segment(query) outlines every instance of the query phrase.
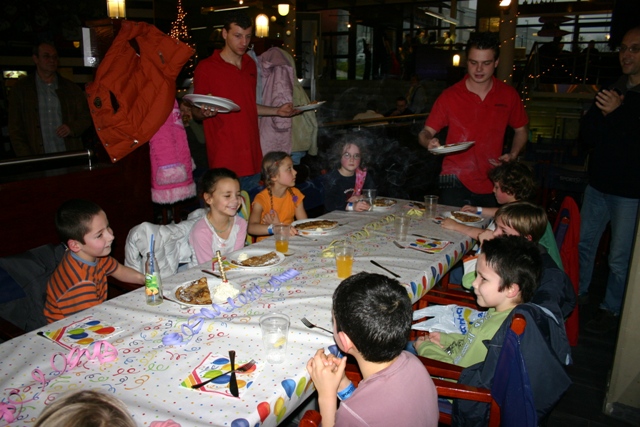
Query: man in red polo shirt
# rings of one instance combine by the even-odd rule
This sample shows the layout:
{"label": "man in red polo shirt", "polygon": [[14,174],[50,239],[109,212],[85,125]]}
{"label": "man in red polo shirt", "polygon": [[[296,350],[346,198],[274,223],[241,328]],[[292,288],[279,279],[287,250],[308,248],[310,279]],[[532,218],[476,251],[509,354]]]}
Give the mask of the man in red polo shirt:
{"label": "man in red polo shirt", "polygon": [[[437,99],[426,121],[424,129],[419,133],[419,143],[426,148],[431,149],[441,146],[439,139],[434,137],[443,128],[448,127],[447,144],[469,141],[476,143],[466,150],[449,154],[444,158],[440,177],[441,203],[454,206],[472,205],[477,206],[496,206],[492,183],[488,176],[488,171],[501,162],[514,161],[527,142],[528,136],[528,119],[522,102],[517,92],[510,86],[496,79],[493,75],[499,61],[499,48],[497,39],[489,33],[479,33],[470,38],[466,48],[468,73],[464,79],[444,91]],[[509,154],[502,154],[504,137],[507,126],[512,127],[515,132]]]}
{"label": "man in red polo shirt", "polygon": [[225,44],[223,50],[217,50],[209,57],[199,62],[194,73],[194,93],[210,95],[229,99],[240,107],[239,111],[222,114],[214,107],[204,105],[200,108],[192,108],[193,117],[203,121],[209,167],[214,168],[225,167],[232,170],[240,177],[241,187],[247,191],[257,187],[259,183],[262,157],[258,124],[258,115],[290,117],[295,111],[291,102],[277,107],[270,107],[256,104],[257,69],[255,61],[246,54],[252,37],[252,21],[246,14],[239,12],[228,14],[222,33]]}

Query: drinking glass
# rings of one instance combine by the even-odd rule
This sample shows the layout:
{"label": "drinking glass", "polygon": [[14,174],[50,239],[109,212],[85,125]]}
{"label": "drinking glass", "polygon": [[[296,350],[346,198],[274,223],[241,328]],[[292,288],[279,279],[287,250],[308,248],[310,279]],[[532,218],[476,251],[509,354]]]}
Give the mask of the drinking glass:
{"label": "drinking glass", "polygon": [[266,355],[266,362],[276,364],[282,363],[286,357],[286,352],[290,322],[289,316],[281,313],[269,313],[260,317],[259,321],[261,328],[263,344]]}
{"label": "drinking glass", "polygon": [[395,227],[396,239],[400,241],[406,241],[409,228],[412,217],[399,215],[395,217],[394,222]]}
{"label": "drinking glass", "polygon": [[278,224],[273,226],[273,230],[275,239],[275,243],[276,251],[283,253],[288,253],[288,248],[290,232],[290,225]]}
{"label": "drinking glass", "polygon": [[347,278],[351,276],[354,257],[354,247],[348,243],[344,242],[339,242],[334,245],[334,251],[336,263],[337,270],[337,274],[338,278]]}
{"label": "drinking glass", "polygon": [[425,209],[425,214],[427,218],[433,218],[437,216],[438,196],[436,195],[425,195],[424,197]]}
{"label": "drinking glass", "polygon": [[373,211],[374,203],[376,199],[377,194],[377,190],[375,189],[363,189],[361,194],[364,201],[368,203],[369,207],[368,211]]}

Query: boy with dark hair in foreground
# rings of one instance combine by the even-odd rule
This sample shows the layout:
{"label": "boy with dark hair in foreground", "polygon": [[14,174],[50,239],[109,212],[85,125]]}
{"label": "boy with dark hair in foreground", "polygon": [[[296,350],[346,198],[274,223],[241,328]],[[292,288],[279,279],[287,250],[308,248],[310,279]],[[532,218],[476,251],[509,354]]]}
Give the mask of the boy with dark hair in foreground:
{"label": "boy with dark hair in foreground", "polygon": [[[437,394],[433,383],[423,364],[414,356],[403,350],[410,332],[412,317],[411,302],[404,287],[397,281],[381,275],[362,272],[346,279],[338,286],[333,297],[334,338],[341,352],[354,356],[362,373],[363,379],[356,390],[345,375],[346,357],[340,359],[320,349],[308,363],[307,368],[318,392],[318,397],[323,427],[340,426],[437,426],[438,420]],[[336,395],[342,401],[338,410]]]}

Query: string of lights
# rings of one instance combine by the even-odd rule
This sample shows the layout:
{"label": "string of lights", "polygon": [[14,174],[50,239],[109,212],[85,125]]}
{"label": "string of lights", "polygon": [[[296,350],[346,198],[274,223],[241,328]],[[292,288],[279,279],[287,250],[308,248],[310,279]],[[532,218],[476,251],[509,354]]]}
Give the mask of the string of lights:
{"label": "string of lights", "polygon": [[[193,48],[195,47],[191,42],[191,36],[186,25],[185,20],[187,14],[184,10],[182,4],[182,0],[177,0],[177,15],[176,20],[172,22],[171,29],[169,35],[173,38],[182,42]],[[195,54],[190,58],[183,68],[183,71],[189,79],[193,76],[195,60],[197,58],[197,54]]]}

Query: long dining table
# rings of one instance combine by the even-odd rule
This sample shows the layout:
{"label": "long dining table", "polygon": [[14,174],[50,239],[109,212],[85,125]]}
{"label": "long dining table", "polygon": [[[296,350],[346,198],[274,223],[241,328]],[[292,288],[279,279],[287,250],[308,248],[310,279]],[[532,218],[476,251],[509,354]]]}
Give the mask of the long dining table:
{"label": "long dining table", "polygon": [[[230,426],[235,427],[276,426],[313,393],[314,389],[306,369],[307,360],[320,348],[328,348],[334,344],[332,335],[320,329],[308,329],[299,319],[303,318],[332,331],[331,304],[333,292],[340,282],[330,248],[335,240],[348,240],[355,246],[354,273],[362,271],[391,275],[371,262],[375,261],[398,275],[412,301],[419,301],[475,243],[471,238],[442,228],[408,201],[398,200],[395,205],[360,213],[335,211],[319,218],[337,221],[339,226],[332,230],[303,237],[291,236],[287,256],[270,268],[229,268],[226,273],[228,280],[241,288],[241,294],[230,303],[207,307],[189,306],[166,300],[159,306],[146,305],[144,288],[123,295],[0,345],[0,425],[30,426],[46,406],[68,392],[80,389],[93,389],[113,394],[125,403],[139,426],[146,426],[155,421],[172,420],[184,427],[203,426]],[[287,314],[291,322],[284,364],[270,364],[265,361],[258,318],[271,311]],[[412,216],[408,239],[399,246],[406,246],[426,236],[449,241],[448,245],[435,254],[396,246],[393,219],[403,209]],[[257,362],[249,372],[236,374],[240,397],[233,397],[229,391],[229,375],[222,376],[203,389],[192,389],[190,385],[207,378],[205,372],[229,370],[229,350],[236,351],[236,365],[253,360]],[[206,276],[201,270],[212,270],[210,262],[163,279],[164,295],[175,300],[174,291],[178,286]],[[274,250],[273,237],[244,248],[266,252]],[[439,205],[439,214],[452,209]]]}

